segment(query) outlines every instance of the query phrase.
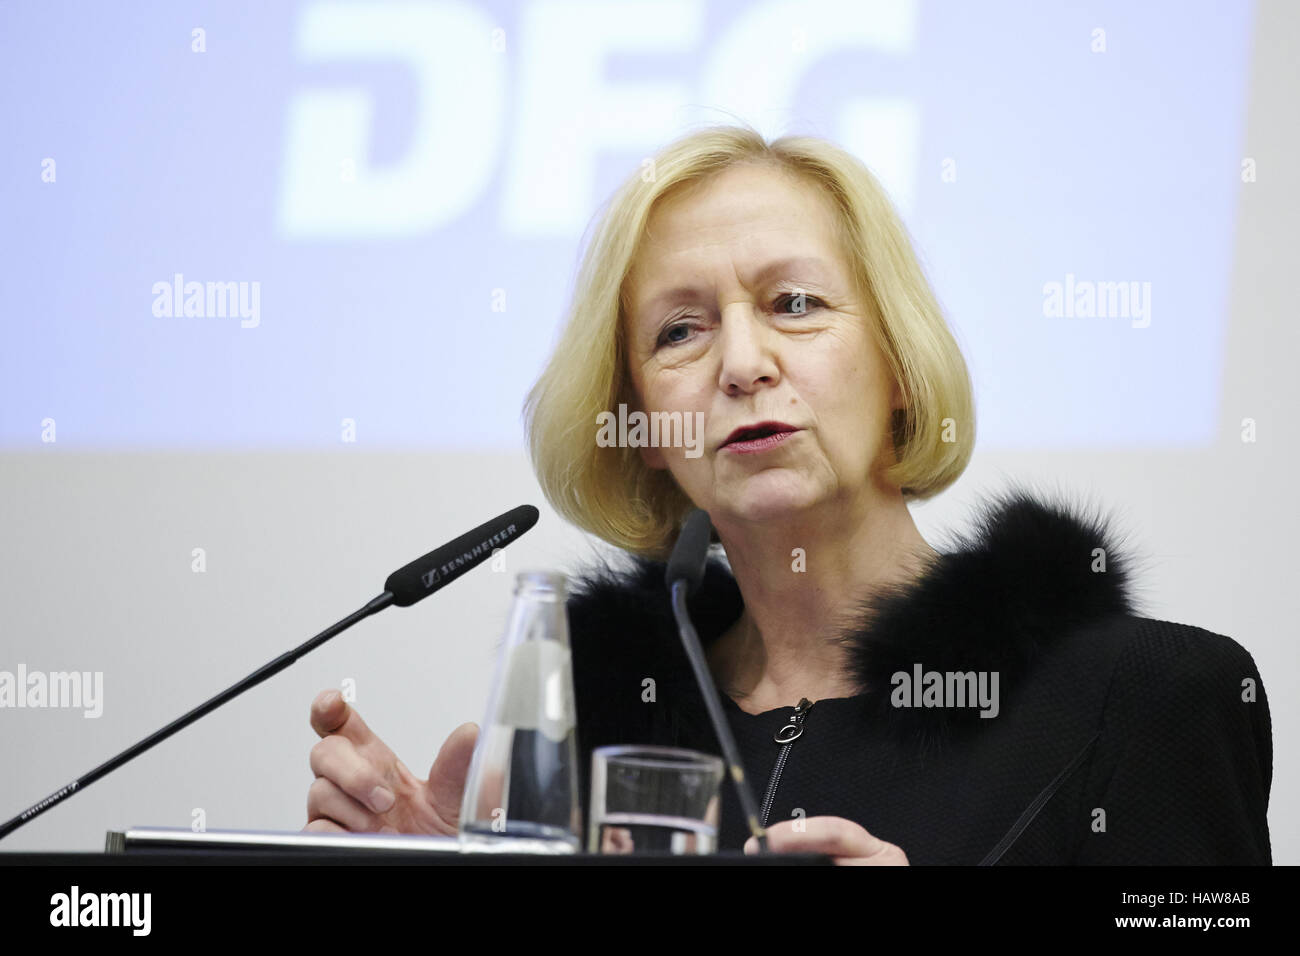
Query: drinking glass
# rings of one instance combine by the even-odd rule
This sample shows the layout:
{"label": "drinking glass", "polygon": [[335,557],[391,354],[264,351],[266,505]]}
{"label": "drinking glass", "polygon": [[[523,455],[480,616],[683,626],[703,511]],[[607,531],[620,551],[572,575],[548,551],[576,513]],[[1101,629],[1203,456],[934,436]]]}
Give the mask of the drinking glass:
{"label": "drinking glass", "polygon": [[599,747],[593,751],[588,836],[588,848],[590,853],[709,854],[715,852],[720,808],[720,786],[724,773],[724,761],[719,757],[681,748],[631,745]]}

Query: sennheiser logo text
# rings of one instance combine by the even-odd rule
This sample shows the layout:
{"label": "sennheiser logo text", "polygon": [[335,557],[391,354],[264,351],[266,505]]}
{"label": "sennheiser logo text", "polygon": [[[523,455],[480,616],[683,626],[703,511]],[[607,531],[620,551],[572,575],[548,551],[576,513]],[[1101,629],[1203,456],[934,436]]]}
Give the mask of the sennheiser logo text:
{"label": "sennheiser logo text", "polygon": [[506,543],[516,535],[516,525],[510,524],[505,529],[475,545],[472,549],[464,552],[452,560],[421,575],[421,581],[427,589],[432,587],[453,571],[473,562],[482,555],[496,549]]}

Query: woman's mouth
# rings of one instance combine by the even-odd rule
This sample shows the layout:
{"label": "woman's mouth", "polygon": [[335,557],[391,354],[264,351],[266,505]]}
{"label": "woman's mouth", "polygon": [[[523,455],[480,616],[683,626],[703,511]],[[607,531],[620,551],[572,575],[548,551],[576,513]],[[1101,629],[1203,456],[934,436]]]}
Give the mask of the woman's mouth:
{"label": "woman's mouth", "polygon": [[760,453],[782,445],[801,429],[781,423],[763,423],[756,426],[752,426],[736,430],[731,438],[723,445],[721,450],[741,454],[749,454]]}

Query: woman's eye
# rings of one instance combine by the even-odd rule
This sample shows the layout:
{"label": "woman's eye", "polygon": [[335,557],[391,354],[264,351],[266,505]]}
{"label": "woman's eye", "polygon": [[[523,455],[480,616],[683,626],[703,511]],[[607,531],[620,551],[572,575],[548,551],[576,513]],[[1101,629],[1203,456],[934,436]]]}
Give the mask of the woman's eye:
{"label": "woman's eye", "polygon": [[802,314],[824,304],[820,300],[804,293],[786,294],[779,297],[776,301],[777,306],[784,302],[788,302],[791,310],[788,314]]}
{"label": "woman's eye", "polygon": [[671,333],[678,331],[689,334],[690,326],[687,322],[678,321],[671,324],[664,329],[660,336],[657,344],[661,346],[677,344],[684,341],[685,336],[675,338],[671,337]]}
{"label": "woman's eye", "polygon": [[[781,314],[800,315],[819,307],[824,307],[822,300],[804,293],[795,293],[780,295],[774,303]],[[671,346],[680,344],[688,339],[691,331],[693,317],[687,316],[673,322],[664,328],[656,343],[656,347]],[[788,302],[789,312],[782,311],[781,306]],[[683,334],[675,336],[678,331]]]}

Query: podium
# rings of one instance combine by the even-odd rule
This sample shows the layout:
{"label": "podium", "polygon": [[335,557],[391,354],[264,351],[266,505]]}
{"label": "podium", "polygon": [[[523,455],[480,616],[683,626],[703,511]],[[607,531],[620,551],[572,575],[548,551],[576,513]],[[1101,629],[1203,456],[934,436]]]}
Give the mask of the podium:
{"label": "podium", "polygon": [[822,854],[746,854],[734,851],[697,855],[640,854],[556,854],[461,852],[456,837],[342,833],[336,834],[274,831],[215,830],[197,833],[183,828],[140,827],[107,832],[104,853],[68,852],[0,852],[0,865],[110,866],[265,865],[471,866],[558,865],[709,866],[832,865],[832,858]]}

